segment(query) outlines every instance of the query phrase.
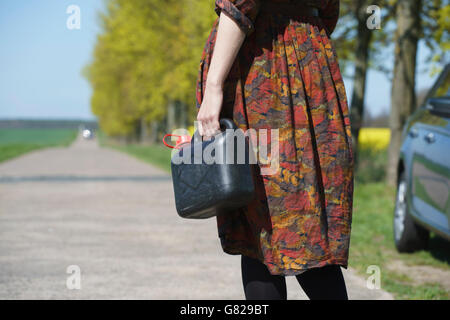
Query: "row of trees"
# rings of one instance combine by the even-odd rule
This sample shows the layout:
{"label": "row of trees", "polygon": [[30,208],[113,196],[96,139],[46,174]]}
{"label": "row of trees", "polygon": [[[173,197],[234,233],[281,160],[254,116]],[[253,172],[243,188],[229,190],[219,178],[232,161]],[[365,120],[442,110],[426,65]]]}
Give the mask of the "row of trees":
{"label": "row of trees", "polygon": [[[97,116],[102,130],[109,136],[124,138],[129,141],[153,142],[163,132],[168,132],[177,126],[186,127],[195,117],[195,83],[202,49],[216,15],[213,10],[214,0],[132,0],[108,0],[106,12],[101,15],[103,31],[98,37],[93,62],[83,71],[93,86],[92,109]],[[450,7],[448,0],[341,0],[340,22],[333,36],[342,70],[349,64],[353,67],[354,88],[351,97],[351,116],[353,141],[357,143],[364,113],[367,72],[371,67],[386,72],[387,77],[393,79],[391,103],[390,125],[392,133],[388,170],[395,170],[395,165],[402,127],[407,117],[416,107],[415,90],[416,58],[418,42],[423,40],[433,53],[430,59],[436,62],[442,60],[442,53],[449,49]],[[368,28],[367,20],[374,12],[367,12],[367,8],[374,5],[381,7],[381,29]],[[393,71],[386,68],[386,49],[395,43],[394,53],[387,56],[395,60]],[[388,177],[396,177],[389,171]]]}
{"label": "row of trees", "polygon": [[[437,66],[447,58],[442,54],[447,52],[450,46],[448,34],[450,27],[450,6],[448,0],[341,0],[342,9],[341,14],[348,22],[344,25],[341,18],[339,39],[335,39],[338,49],[338,54],[343,61],[354,64],[353,80],[354,84],[350,106],[353,140],[355,144],[354,149],[357,150],[358,135],[362,125],[365,107],[366,78],[369,67],[385,72],[392,82],[389,124],[391,131],[391,140],[388,152],[388,161],[386,171],[387,182],[391,185],[395,184],[398,158],[401,141],[401,131],[407,118],[417,106],[415,81],[416,73],[416,59],[419,41],[423,40],[432,53],[428,58],[430,62],[438,62],[432,66]],[[374,5],[382,9],[381,20],[383,26],[379,29],[368,28],[368,8]],[[393,54],[394,66],[393,71],[386,67],[385,60],[392,57],[391,51],[386,58],[386,48],[393,43]]]}
{"label": "row of trees", "polygon": [[101,129],[109,136],[132,141],[153,142],[161,132],[168,132],[177,126],[185,126],[192,120],[195,113],[195,83],[202,49],[214,19],[213,1],[207,0],[135,0],[131,1],[121,0],[108,0],[105,13],[100,15],[103,32],[98,36],[92,63],[84,69],[84,73],[93,87],[93,95],[91,99],[92,111],[98,118]]}

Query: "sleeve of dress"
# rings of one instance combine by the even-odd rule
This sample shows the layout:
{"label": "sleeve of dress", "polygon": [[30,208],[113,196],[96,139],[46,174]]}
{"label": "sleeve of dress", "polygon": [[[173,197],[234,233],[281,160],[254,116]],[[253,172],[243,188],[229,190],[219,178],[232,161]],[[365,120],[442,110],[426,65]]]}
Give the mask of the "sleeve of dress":
{"label": "sleeve of dress", "polygon": [[339,0],[328,0],[326,6],[321,10],[320,11],[320,16],[326,27],[328,35],[331,35],[335,28],[339,17],[339,13],[340,5]]}
{"label": "sleeve of dress", "polygon": [[219,17],[222,10],[229,15],[228,16],[234,20],[238,25],[247,35],[251,34],[254,30],[254,23],[258,14],[261,3],[262,0],[215,0],[215,12]]}

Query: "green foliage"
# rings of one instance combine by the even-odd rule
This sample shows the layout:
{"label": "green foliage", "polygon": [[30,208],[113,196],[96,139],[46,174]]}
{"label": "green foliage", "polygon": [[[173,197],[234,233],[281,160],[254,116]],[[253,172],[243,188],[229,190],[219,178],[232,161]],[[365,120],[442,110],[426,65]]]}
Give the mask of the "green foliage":
{"label": "green foliage", "polygon": [[358,163],[357,170],[355,176],[355,180],[362,183],[375,182],[379,182],[384,181],[386,173],[387,151],[386,149],[378,150],[377,149],[365,148],[360,146],[358,149]]}
{"label": "green foliage", "polygon": [[450,49],[450,40],[449,36],[450,24],[450,5],[448,0],[430,0],[426,1],[422,1],[423,6],[423,10],[421,14],[422,28],[422,38],[425,42],[432,52],[429,60],[438,61],[443,58],[443,54]]}
{"label": "green foliage", "polygon": [[108,0],[106,13],[101,14],[103,32],[98,37],[92,63],[84,69],[83,73],[89,80],[94,90],[91,102],[93,112],[98,118],[101,129],[109,136],[124,136],[134,134],[142,119],[146,122],[156,121],[160,122],[164,120],[169,101],[180,101],[189,112],[195,109],[195,82],[203,46],[216,15],[213,9],[213,2],[208,0],[186,0],[182,1],[172,0],[161,1],[157,0],[138,0],[134,1],[116,0]]}
{"label": "green foliage", "polygon": [[[366,20],[370,14],[366,12],[366,8],[371,5],[376,5],[380,7],[381,11],[381,29],[374,29],[370,48],[371,52],[370,66],[389,75],[393,71],[386,68],[386,59],[392,59],[392,52],[386,52],[385,48],[394,43],[396,26],[395,21],[395,10],[399,0],[341,0],[340,17],[337,28],[333,36],[342,69],[345,70],[345,66],[352,63],[355,60],[354,53],[355,44],[358,40],[356,36],[358,24],[358,19]],[[439,67],[446,59],[445,55],[450,48],[450,40],[449,36],[450,24],[450,5],[448,0],[422,0],[420,16],[421,20],[421,29],[420,40],[424,42],[429,49],[431,53],[427,61],[434,62],[431,66],[431,73],[439,72],[441,68]]]}

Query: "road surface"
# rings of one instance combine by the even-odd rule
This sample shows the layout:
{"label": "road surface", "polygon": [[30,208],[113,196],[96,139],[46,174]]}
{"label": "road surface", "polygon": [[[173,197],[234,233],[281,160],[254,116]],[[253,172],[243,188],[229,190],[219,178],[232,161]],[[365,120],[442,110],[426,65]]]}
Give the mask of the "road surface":
{"label": "road surface", "polygon": [[[165,172],[115,150],[99,147],[95,140],[87,141],[79,138],[68,148],[53,148],[38,150],[9,161],[0,164],[0,299],[244,299],[240,274],[240,257],[223,253],[218,239],[215,219],[192,221],[179,218],[175,210],[170,176]],[[351,270],[344,270],[350,299],[392,299],[391,295],[382,290],[370,290],[366,288],[366,280],[358,276]],[[294,277],[287,277],[288,299],[306,299]]]}

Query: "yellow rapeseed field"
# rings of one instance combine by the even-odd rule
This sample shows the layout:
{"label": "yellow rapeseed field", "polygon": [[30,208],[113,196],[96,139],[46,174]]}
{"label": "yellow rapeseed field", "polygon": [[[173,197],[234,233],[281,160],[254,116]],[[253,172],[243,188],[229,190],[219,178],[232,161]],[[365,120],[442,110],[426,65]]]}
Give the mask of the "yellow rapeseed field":
{"label": "yellow rapeseed field", "polygon": [[380,150],[385,149],[388,147],[390,139],[390,128],[363,128],[360,130],[358,142],[360,147],[366,149],[373,149]]}

